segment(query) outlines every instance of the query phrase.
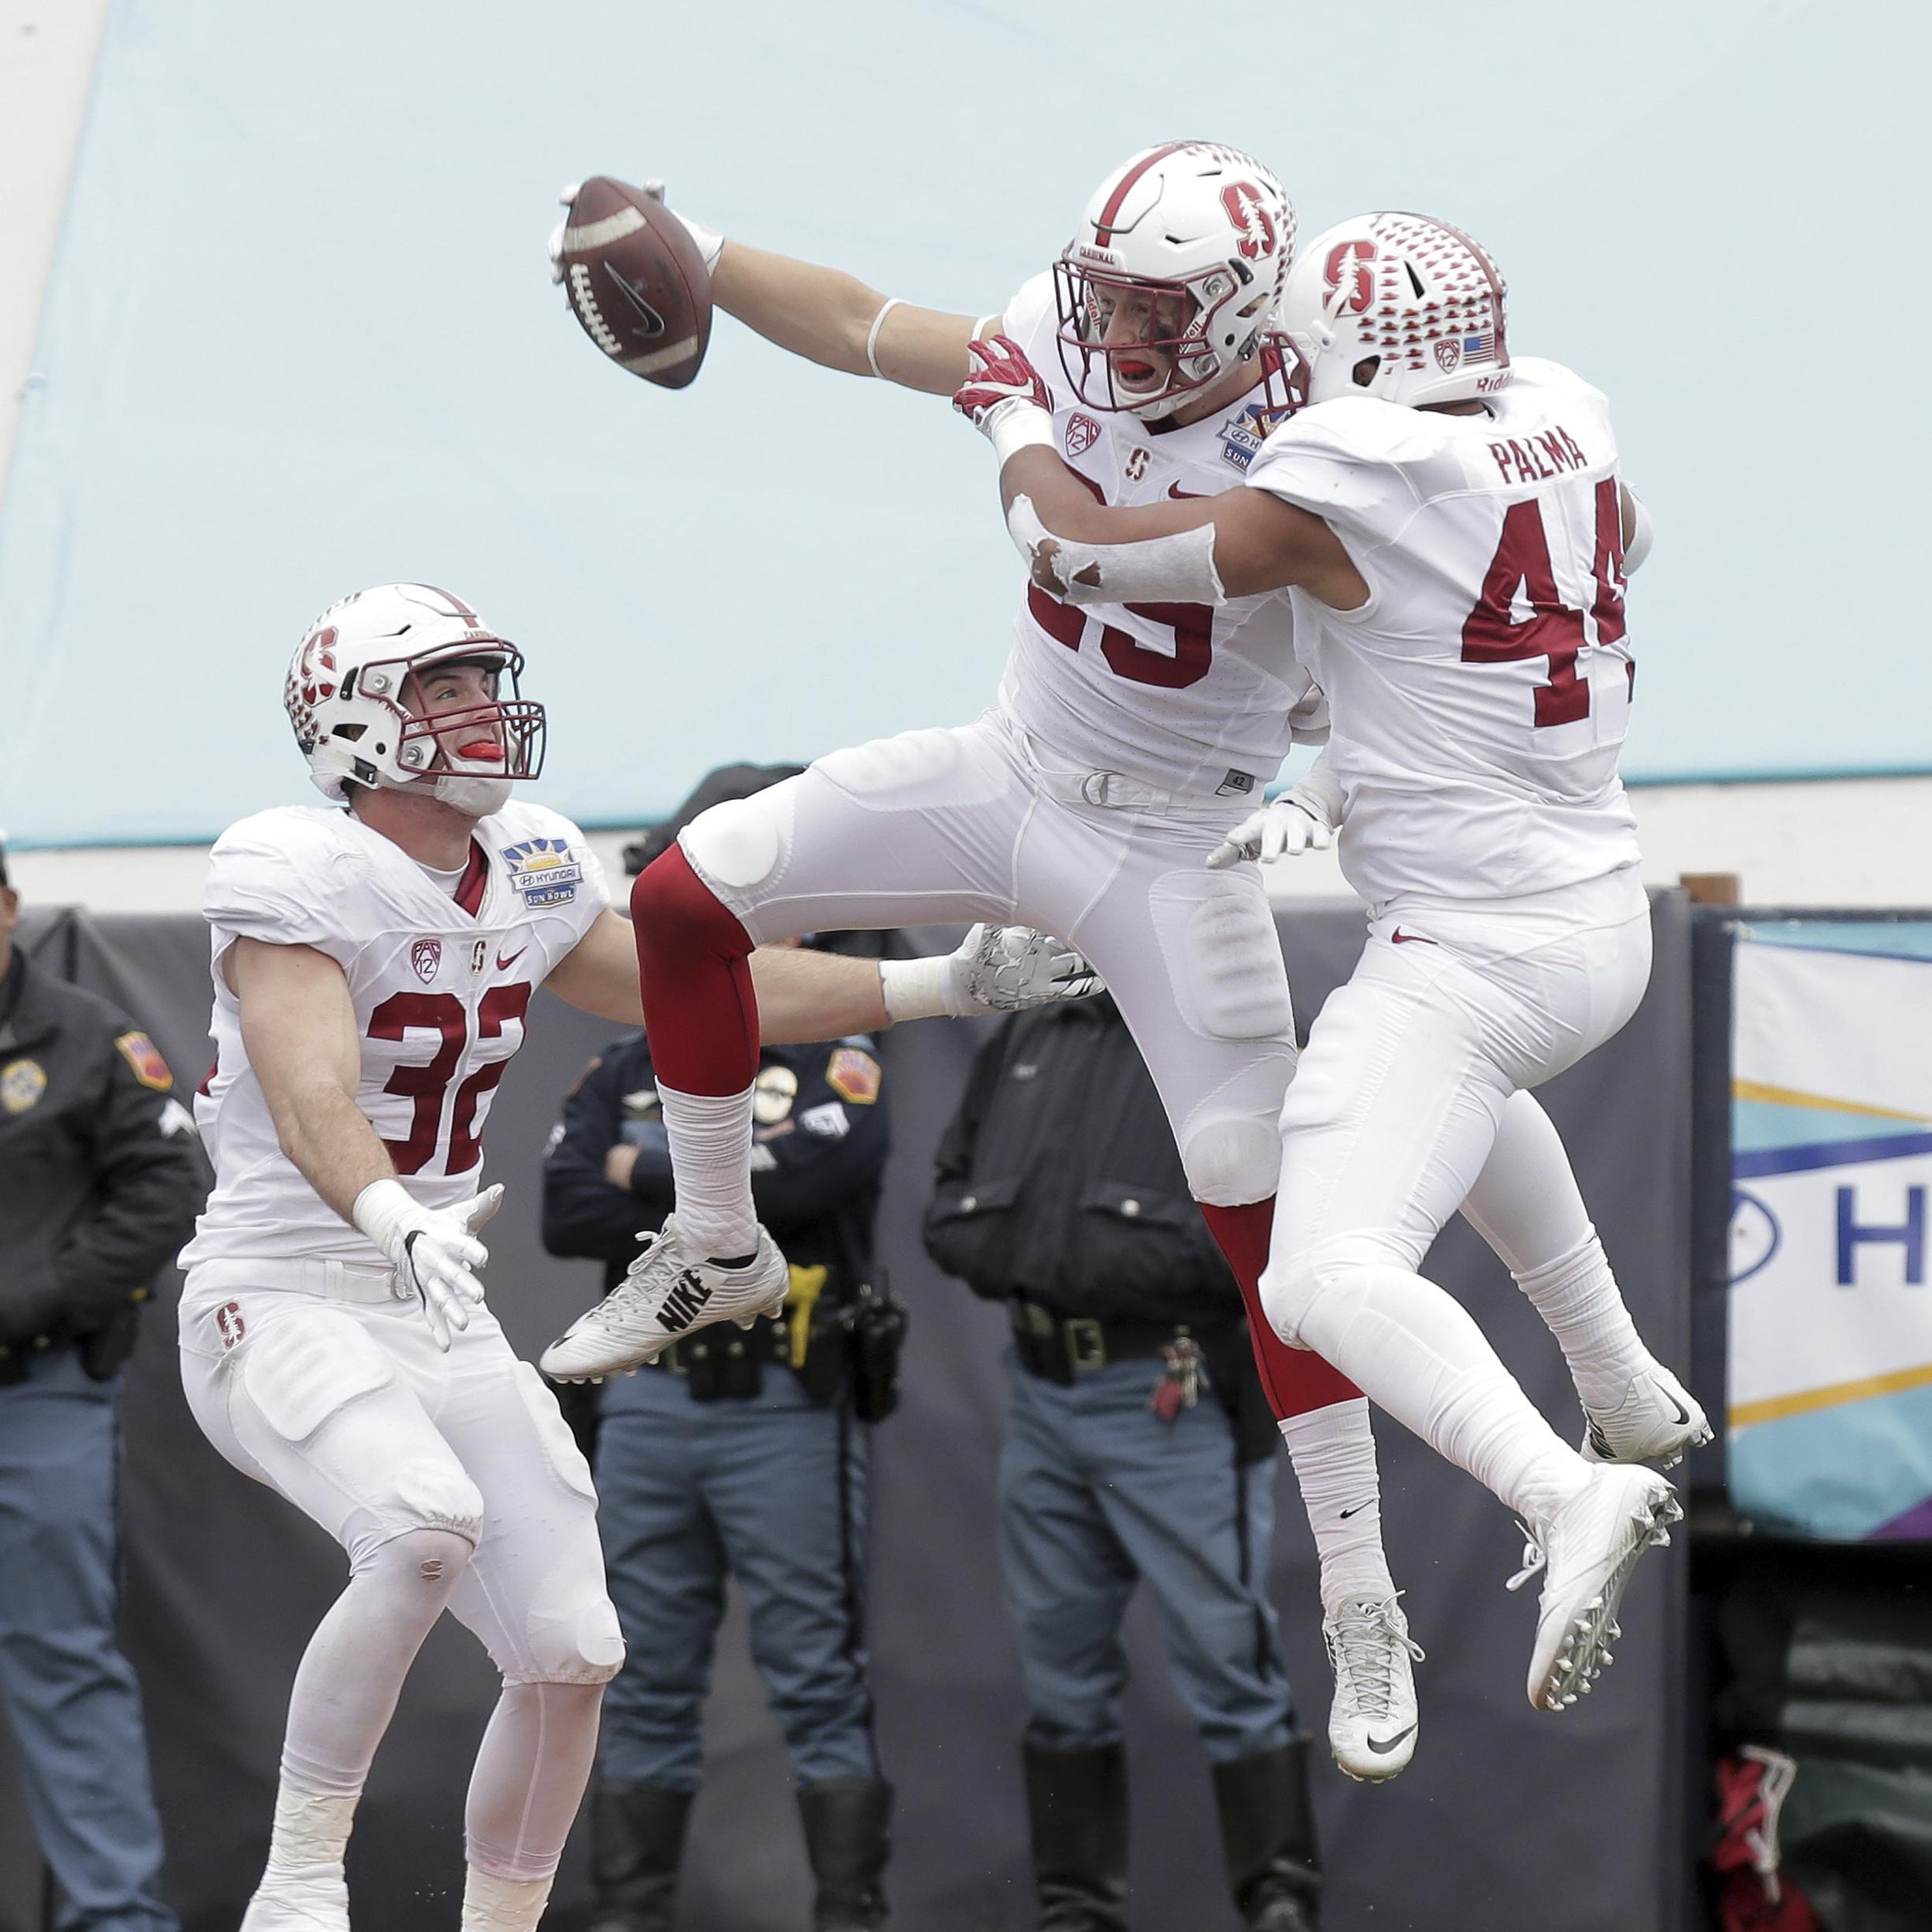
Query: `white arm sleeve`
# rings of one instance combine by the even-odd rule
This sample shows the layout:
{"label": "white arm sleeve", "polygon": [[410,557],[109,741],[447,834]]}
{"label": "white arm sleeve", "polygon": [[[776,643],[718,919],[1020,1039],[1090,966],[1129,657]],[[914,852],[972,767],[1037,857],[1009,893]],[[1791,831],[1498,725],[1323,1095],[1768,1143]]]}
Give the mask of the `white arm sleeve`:
{"label": "white arm sleeve", "polygon": [[1039,519],[1029,496],[1016,496],[1007,515],[1009,533],[1032,570],[1043,562],[1060,596],[1076,605],[1158,601],[1220,606],[1227,600],[1213,562],[1215,532],[1212,526],[1121,544],[1083,544],[1054,536]]}

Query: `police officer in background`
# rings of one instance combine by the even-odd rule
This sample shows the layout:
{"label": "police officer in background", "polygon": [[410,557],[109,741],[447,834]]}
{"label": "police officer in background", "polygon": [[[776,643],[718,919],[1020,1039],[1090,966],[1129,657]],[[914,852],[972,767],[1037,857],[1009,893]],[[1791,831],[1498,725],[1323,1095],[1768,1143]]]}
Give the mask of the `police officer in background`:
{"label": "police officer in background", "polygon": [[1228,1873],[1243,1926],[1257,1932],[1307,1932],[1315,1925],[1319,1872],[1304,1737],[1298,1737],[1267,1583],[1277,1435],[1253,1369],[1239,1292],[1189,1196],[1169,1127],[1131,1036],[1110,997],[1013,1015],[981,1049],[959,1111],[940,1145],[925,1237],[933,1260],[984,1296],[1006,1301],[1012,1324],[1012,1403],[1000,1468],[1002,1570],[1029,1716],[1023,1756],[1041,1932],[1119,1932],[1127,1923],[1128,1800],[1121,1713],[1128,1668],[1121,1624],[1138,1579],[1155,1593],[1172,1678],[1196,1720],[1210,1760]]}
{"label": "police officer in background", "polygon": [[56,1925],[104,1932],[175,1932],[179,1921],[158,1896],[163,1847],[150,1786],[139,1691],[114,1634],[117,1605],[118,1372],[131,1350],[149,1282],[190,1236],[209,1183],[191,1117],[172,1094],[170,1072],[148,1036],[100,998],[42,972],[12,943],[19,910],[0,849],[0,1696],[11,1720],[38,1841],[65,1900]]}
{"label": "police officer in background", "polygon": [[[609,1583],[628,1646],[626,1665],[606,1693],[594,1808],[594,1932],[668,1932],[685,1826],[701,1770],[700,1716],[729,1574],[737,1578],[749,1609],[752,1650],[788,1748],[816,1886],[814,1923],[821,1932],[853,1932],[883,1924],[891,1789],[880,1775],[866,1672],[862,1606],[867,1512],[866,1421],[880,1419],[893,1400],[899,1314],[872,1287],[873,1226],[889,1135],[882,1069],[872,1039],[859,1036],[823,1045],[764,1048],[756,1083],[753,1187],[757,1210],[791,1263],[792,1292],[783,1315],[744,1331],[723,1323],[671,1345],[653,1366],[600,1386],[594,1461]],[[675,1203],[671,1166],[648,1043],[635,1033],[594,1060],[567,1100],[545,1164],[543,1242],[552,1253],[603,1260],[611,1287]],[[785,777],[791,768],[733,767],[709,779],[670,823],[625,855],[634,873],[699,809]]]}

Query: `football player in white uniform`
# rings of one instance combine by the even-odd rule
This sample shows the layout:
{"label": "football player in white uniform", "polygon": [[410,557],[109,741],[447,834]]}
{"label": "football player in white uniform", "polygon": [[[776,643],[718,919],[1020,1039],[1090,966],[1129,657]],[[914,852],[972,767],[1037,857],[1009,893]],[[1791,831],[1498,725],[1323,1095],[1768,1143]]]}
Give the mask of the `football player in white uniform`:
{"label": "football player in white uniform", "polygon": [[[343,1852],[367,1769],[419,1645],[445,1607],[478,1635],[502,1673],[504,1690],[478,1757],[468,1806],[464,1932],[527,1932],[537,1923],[592,1760],[600,1697],[623,1651],[605,1585],[590,1475],[546,1386],[510,1349],[482,1299],[481,1230],[502,1192],[480,1188],[484,1124],[539,985],[612,1022],[639,1022],[634,946],[580,832],[558,814],[510,797],[540,766],[543,709],[515,690],[522,655],[445,591],[408,584],[360,593],[325,611],[298,647],[284,689],[287,711],[327,807],[271,810],[233,826],[213,849],[205,902],[212,931],[216,1065],[196,1105],[218,1182],[189,1248],[181,1325],[184,1384],[197,1421],[227,1460],[286,1497],[344,1543],[351,1577],[307,1648],[291,1699],[267,1870],[244,1918],[245,1932],[347,1932]],[[887,990],[898,1013],[989,1009],[1060,996],[1084,969],[1037,935],[986,935],[949,958],[887,965],[810,954],[760,953],[752,968],[770,1037],[815,1040],[885,1024]]]}
{"label": "football player in white uniform", "polygon": [[[813,927],[993,915],[1056,919],[1108,978],[1161,1089],[1195,1196],[1249,1298],[1260,1371],[1294,1464],[1321,1556],[1325,1633],[1338,1684],[1328,1729],[1338,1761],[1355,1777],[1386,1779],[1408,1762],[1417,1739],[1410,1640],[1382,1549],[1372,1437],[1358,1390],[1310,1356],[1281,1345],[1254,1302],[1280,1161],[1274,1124],[1294,1060],[1287,988],[1264,891],[1252,870],[1212,871],[1204,863],[1278,767],[1292,734],[1322,734],[1321,697],[1296,655],[1292,601],[1278,589],[1222,602],[1124,595],[1101,607],[1036,583],[1023,600],[998,706],[963,730],[917,732],[832,755],[800,778],[699,818],[634,895],[646,1004],[665,1039],[692,1043],[659,1074],[678,1175],[682,1244],[658,1262],[664,1281],[758,1245],[745,1176],[757,1031],[742,1028],[731,963],[753,943]],[[685,221],[710,265],[717,303],[779,345],[829,367],[949,394],[972,366],[968,343],[995,321],[1032,356],[1046,385],[1055,440],[1083,488],[1100,502],[1153,505],[1215,495],[1242,476],[1291,400],[1270,325],[1293,245],[1294,211],[1273,175],[1253,158],[1216,144],[1178,141],[1138,153],[1101,182],[1059,265],[1025,284],[1000,316],[975,320],[888,300],[846,274],[755,250]],[[1471,1214],[1528,1288],[1572,1264],[1547,1234],[1587,1220],[1553,1129],[1528,1095],[1513,1105]],[[648,1274],[592,1313],[544,1358],[560,1376],[620,1367],[661,1342]]]}
{"label": "football player in white uniform", "polygon": [[1370,906],[1369,942],[1353,978],[1325,1005],[1284,1108],[1281,1209],[1262,1297],[1277,1332],[1337,1364],[1382,1405],[1521,1512],[1544,1583],[1528,1685],[1532,1704],[1557,1711],[1590,1688],[1630,1570],[1680,1512],[1668,1483],[1648,1468],[1599,1466],[1606,1458],[1671,1461],[1710,1433],[1701,1411],[1638,1339],[1580,1202],[1520,1203],[1555,1264],[1530,1290],[1563,1338],[1591,1424],[1585,1459],[1556,1438],[1461,1308],[1416,1271],[1435,1235],[1488,1168],[1514,1097],[1570,1065],[1624,1025],[1646,985],[1651,939],[1632,818],[1616,770],[1631,683],[1623,603],[1628,543],[1639,533],[1603,396],[1562,367],[1509,357],[1503,285],[1488,254],[1461,233],[1425,217],[1383,213],[1346,222],[1316,240],[1287,282],[1281,321],[1302,355],[1309,406],[1271,432],[1241,487],[1204,503],[1104,508],[1063,464],[1054,398],[1015,343],[985,345],[959,404],[995,441],[1011,527],[1039,583],[1078,606],[1130,597],[1192,599],[1215,607],[1291,586],[1304,653],[1329,701],[1333,733],[1318,779],[1236,827],[1213,864],[1298,845],[1339,820],[1345,873]]}

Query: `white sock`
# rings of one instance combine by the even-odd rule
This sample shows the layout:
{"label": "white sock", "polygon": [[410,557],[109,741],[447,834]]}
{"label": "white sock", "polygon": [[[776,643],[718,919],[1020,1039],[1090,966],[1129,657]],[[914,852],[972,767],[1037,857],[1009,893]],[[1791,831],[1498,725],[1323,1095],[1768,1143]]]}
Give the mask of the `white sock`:
{"label": "white sock", "polygon": [[1338,1270],[1308,1299],[1299,1322],[1299,1338],[1361,1388],[1368,1397],[1537,1526],[1590,1484],[1590,1467],[1556,1437],[1503,1366],[1473,1320],[1448,1294],[1418,1275],[1392,1265],[1359,1265]]}
{"label": "white sock", "polygon": [[268,1860],[268,1872],[329,1868],[341,1872],[360,1794],[322,1795],[291,1788],[285,1774],[277,1793]]}
{"label": "white sock", "polygon": [[1636,1375],[1653,1366],[1651,1358],[1634,1328],[1594,1229],[1577,1249],[1544,1267],[1515,1274],[1515,1279],[1558,1341],[1586,1413],[1612,1413],[1622,1403]]}
{"label": "white sock", "polygon": [[750,1181],[753,1087],[730,1096],[692,1095],[679,1092],[660,1084],[658,1090],[674,1168],[678,1226],[695,1258],[728,1258],[751,1254],[757,1246],[757,1222]]}
{"label": "white sock", "polygon": [[553,1876],[530,1881],[500,1879],[471,1866],[467,1871],[460,1932],[536,1932],[553,1885]]}
{"label": "white sock", "polygon": [[1308,1516],[1321,1566],[1321,1592],[1325,1609],[1332,1611],[1344,1598],[1392,1597],[1396,1592],[1382,1543],[1379,1477],[1367,1400],[1358,1398],[1281,1420],[1279,1424]]}

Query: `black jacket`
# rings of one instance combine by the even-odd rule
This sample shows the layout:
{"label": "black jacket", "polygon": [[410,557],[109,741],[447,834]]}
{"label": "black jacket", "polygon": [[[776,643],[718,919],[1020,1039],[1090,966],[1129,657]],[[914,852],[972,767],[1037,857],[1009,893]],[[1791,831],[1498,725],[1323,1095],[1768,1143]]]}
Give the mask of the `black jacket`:
{"label": "black jacket", "polygon": [[1171,1131],[1152,1082],[1114,1001],[1104,996],[1039,1009],[1009,1018],[979,1051],[961,1108],[938,1148],[937,1187],[925,1219],[926,1246],[936,1264],[990,1299],[1022,1294],[1067,1316],[1199,1324],[1241,1316],[1240,1294],[1189,1194]]}
{"label": "black jacket", "polygon": [[[835,1043],[765,1047],[761,1056],[756,1096],[752,1185],[757,1211],[794,1266],[828,1267],[821,1294],[832,1304],[849,1298],[871,1276],[880,1179],[889,1148],[889,1121],[880,1064],[872,1039],[856,1036]],[[668,1149],[648,1045],[641,1032],[617,1041],[590,1064],[568,1097],[545,1162],[542,1239],[549,1253],[604,1260],[607,1287],[614,1285],[638,1250],[638,1231],[658,1227],[675,1201]],[[608,1150],[627,1139],[639,1148],[628,1191],[613,1186],[604,1172]]]}
{"label": "black jacket", "polygon": [[211,1179],[189,1113],[173,1094],[172,1076],[148,1036],[105,1001],[32,968],[19,950],[0,989],[0,1381],[17,1374],[20,1351],[45,1339],[81,1341],[90,1370],[105,1379],[131,1347],[135,1315],[153,1277],[185,1243],[206,1199]]}

